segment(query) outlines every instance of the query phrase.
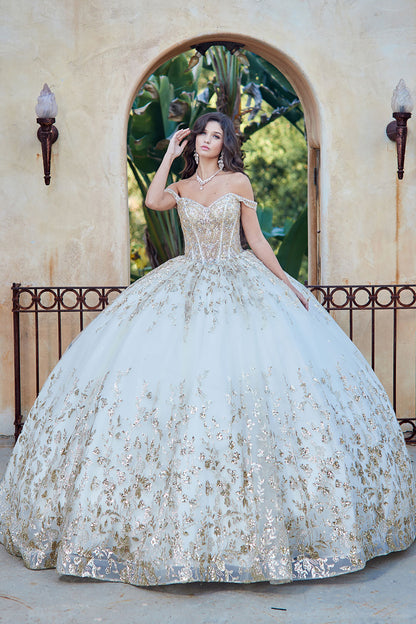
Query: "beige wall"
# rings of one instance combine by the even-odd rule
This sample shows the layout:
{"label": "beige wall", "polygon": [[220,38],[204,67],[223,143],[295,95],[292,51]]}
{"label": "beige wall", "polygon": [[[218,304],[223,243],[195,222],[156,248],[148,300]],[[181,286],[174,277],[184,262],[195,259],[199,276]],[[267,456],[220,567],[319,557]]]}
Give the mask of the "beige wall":
{"label": "beige wall", "polygon": [[[416,6],[413,0],[290,0],[209,0],[185,0],[179,4],[168,1],[114,0],[31,0],[2,1],[2,87],[0,98],[2,137],[0,168],[2,179],[0,317],[1,384],[0,433],[12,432],[13,389],[10,284],[15,281],[25,284],[122,284],[128,281],[128,222],[126,188],[125,140],[127,115],[137,86],[161,61],[197,41],[224,38],[245,42],[248,48],[260,53],[286,71],[307,107],[310,143],[321,148],[321,279],[323,283],[416,281],[416,262],[414,246],[416,190],[415,119],[410,119],[405,179],[396,184],[394,147],[385,136],[385,126],[391,119],[390,100],[392,89],[402,76],[414,88],[416,72],[414,49],[416,30]],[[44,186],[34,109],[36,98],[45,81],[55,92],[59,110],[56,124],[61,135],[53,148],[52,184]]]}

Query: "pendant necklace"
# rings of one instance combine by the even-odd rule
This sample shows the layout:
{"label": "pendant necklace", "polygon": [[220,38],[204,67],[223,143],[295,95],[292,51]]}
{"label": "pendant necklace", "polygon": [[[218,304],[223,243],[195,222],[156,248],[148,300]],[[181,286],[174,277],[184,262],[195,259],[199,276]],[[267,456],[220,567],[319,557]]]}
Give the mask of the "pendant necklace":
{"label": "pendant necklace", "polygon": [[206,179],[204,181],[196,172],[196,179],[200,186],[200,190],[204,190],[204,186],[218,174],[221,170],[220,167],[216,172]]}

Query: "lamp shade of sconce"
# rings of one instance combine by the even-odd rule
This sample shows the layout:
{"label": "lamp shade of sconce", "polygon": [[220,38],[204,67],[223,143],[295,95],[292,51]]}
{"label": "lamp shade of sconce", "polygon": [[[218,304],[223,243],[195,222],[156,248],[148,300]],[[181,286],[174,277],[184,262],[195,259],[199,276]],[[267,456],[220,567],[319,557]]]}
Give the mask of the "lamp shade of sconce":
{"label": "lamp shade of sconce", "polygon": [[398,112],[403,113],[411,113],[414,106],[411,94],[406,86],[405,82],[402,78],[394,90],[391,101],[391,105],[393,113]]}
{"label": "lamp shade of sconce", "polygon": [[407,88],[403,79],[401,79],[394,90],[391,102],[392,109],[395,120],[389,123],[386,129],[386,132],[389,139],[396,142],[397,150],[398,178],[403,180],[404,170],[404,163],[407,134],[407,120],[411,117],[411,113],[413,109],[413,102],[411,94]]}
{"label": "lamp shade of sconce", "polygon": [[58,111],[56,101],[54,95],[45,82],[38,99],[36,107],[37,122],[40,126],[37,133],[37,137],[41,143],[44,171],[44,180],[46,185],[50,185],[50,174],[51,152],[52,145],[57,139],[59,134],[57,128],[53,125]]}

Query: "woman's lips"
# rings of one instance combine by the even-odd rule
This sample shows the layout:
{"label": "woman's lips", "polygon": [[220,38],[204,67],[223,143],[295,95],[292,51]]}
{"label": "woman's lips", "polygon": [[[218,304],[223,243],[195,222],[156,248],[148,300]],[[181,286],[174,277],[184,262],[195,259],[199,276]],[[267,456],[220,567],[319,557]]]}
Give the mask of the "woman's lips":
{"label": "woman's lips", "polygon": [[203,146],[202,145],[201,150],[205,150],[205,151],[209,150],[209,147],[205,146]]}

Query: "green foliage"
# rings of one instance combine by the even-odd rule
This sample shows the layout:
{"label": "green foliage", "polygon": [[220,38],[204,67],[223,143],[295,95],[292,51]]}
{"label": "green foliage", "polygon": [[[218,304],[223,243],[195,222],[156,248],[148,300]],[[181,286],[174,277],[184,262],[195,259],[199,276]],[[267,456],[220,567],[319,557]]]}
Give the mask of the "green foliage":
{"label": "green foliage", "polygon": [[264,234],[274,249],[284,269],[293,276],[303,281],[307,279],[307,145],[304,136],[299,132],[285,119],[279,119],[266,128],[259,130],[253,138],[245,143],[245,169],[251,180],[259,206],[258,211],[259,221]]}
{"label": "green foliage", "polygon": [[304,117],[300,102],[294,90],[283,74],[279,70],[262,58],[251,52],[247,52],[247,58],[249,62],[249,70],[243,73],[241,82],[243,87],[243,92],[248,96],[247,111],[251,109],[251,97],[254,101],[254,105],[242,130],[244,140],[248,139],[254,133],[279,118],[283,117],[287,119],[300,134],[304,134]]}
{"label": "green foliage", "polygon": [[285,119],[280,119],[268,127],[257,132],[254,138],[245,143],[245,168],[247,173],[252,181],[258,203],[264,209],[270,208],[273,212],[273,226],[282,226],[287,218],[295,220],[307,203],[307,145],[304,137],[298,132]]}
{"label": "green foliage", "polygon": [[134,281],[143,275],[149,266],[149,259],[146,252],[145,239],[145,232],[146,224],[142,209],[142,197],[136,181],[130,169],[128,170],[129,221],[130,239],[130,280]]}
{"label": "green foliage", "polygon": [[225,48],[221,46],[214,46],[208,50],[206,58],[203,64],[205,70],[213,69],[214,73],[213,79],[210,83],[213,87],[216,97],[216,110],[225,114],[233,120],[237,131],[239,128],[239,121],[241,101],[241,83],[242,65],[239,59],[234,55],[227,52]]}
{"label": "green foliage", "polygon": [[[281,265],[285,271],[294,277],[302,279],[303,275],[300,275],[302,264],[307,253],[308,241],[308,220],[307,207],[305,207],[290,228],[280,245],[278,250],[277,257]],[[306,273],[305,279],[308,278]]]}
{"label": "green foliage", "polygon": [[[186,126],[192,125],[197,116],[206,111],[207,105],[203,95],[199,98],[197,94],[200,70],[196,69],[192,72],[187,72],[188,59],[184,53],[168,61],[157,69],[149,78],[134,100],[128,126],[128,155],[141,175],[155,173],[163,157],[170,138],[177,129],[179,120]],[[180,158],[174,161],[172,172],[178,176],[183,165]],[[144,187],[141,191],[145,194],[151,180],[144,176]]]}
{"label": "green foliage", "polygon": [[[197,85],[195,79],[196,73],[186,72],[187,60],[185,55],[179,55],[161,66],[148,80],[135,98],[129,120],[127,141],[128,163],[142,195],[143,200],[143,213],[146,224],[146,246],[151,265],[155,267],[169,259],[183,253],[183,236],[176,210],[161,212],[149,210],[144,204],[144,199],[152,176],[159,166],[165,152],[169,139],[178,126],[177,120],[178,110],[190,123],[204,105],[195,98]],[[183,164],[178,158],[173,165],[169,183],[178,176]]]}

